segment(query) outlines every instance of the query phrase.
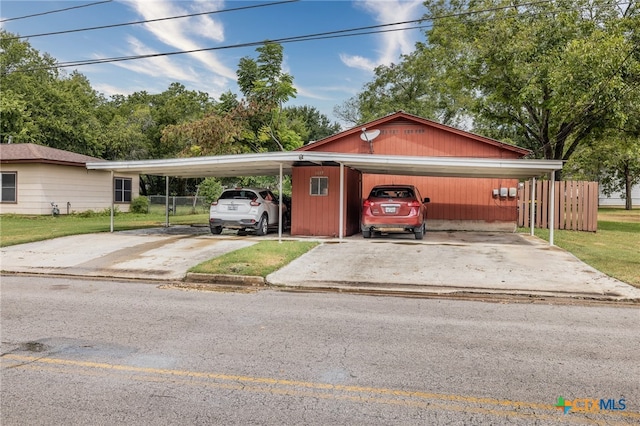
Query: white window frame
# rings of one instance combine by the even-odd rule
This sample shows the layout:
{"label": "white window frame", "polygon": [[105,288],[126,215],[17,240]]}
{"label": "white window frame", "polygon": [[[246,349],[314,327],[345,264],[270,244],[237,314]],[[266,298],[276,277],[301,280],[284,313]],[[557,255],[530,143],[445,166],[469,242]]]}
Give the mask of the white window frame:
{"label": "white window frame", "polygon": [[310,196],[328,196],[329,182],[329,178],[326,176],[312,176],[310,179]]}
{"label": "white window frame", "polygon": [[[132,199],[133,193],[133,178],[118,177],[114,177],[114,202],[120,204],[130,204]],[[122,182],[121,189],[117,189],[118,183],[117,185],[118,180]],[[128,191],[125,187],[125,182],[128,181],[130,185]],[[126,198],[127,192],[129,196],[127,201]]]}

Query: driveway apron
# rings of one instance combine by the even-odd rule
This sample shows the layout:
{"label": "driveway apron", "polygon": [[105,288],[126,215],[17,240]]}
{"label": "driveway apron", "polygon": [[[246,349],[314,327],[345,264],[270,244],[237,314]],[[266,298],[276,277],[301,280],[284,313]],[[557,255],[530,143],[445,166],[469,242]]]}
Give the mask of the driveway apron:
{"label": "driveway apron", "polygon": [[119,232],[71,236],[45,241],[1,248],[2,259],[1,270],[7,272],[38,273],[96,277],[135,278],[162,280],[182,280],[188,269],[203,261],[219,256],[227,252],[250,246],[256,242],[245,239],[214,239],[207,236],[190,234],[172,235],[147,233]]}

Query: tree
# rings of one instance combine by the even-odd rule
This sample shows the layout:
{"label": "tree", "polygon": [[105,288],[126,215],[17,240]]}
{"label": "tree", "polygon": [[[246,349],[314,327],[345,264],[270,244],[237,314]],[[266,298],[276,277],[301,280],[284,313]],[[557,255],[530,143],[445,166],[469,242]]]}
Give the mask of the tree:
{"label": "tree", "polygon": [[638,1],[616,2],[605,0],[557,0],[545,2],[521,2],[510,0],[427,0],[425,19],[433,24],[425,33],[426,42],[417,44],[414,53],[402,57],[400,64],[376,68],[376,76],[356,98],[343,107],[341,117],[366,121],[399,109],[458,126],[469,122],[474,131],[531,149],[537,158],[569,160],[579,147],[611,128],[620,127],[628,118],[628,97],[639,103],[638,88],[640,81],[640,19]]}
{"label": "tree", "polygon": [[[314,107],[313,106],[293,106],[285,108],[285,112],[291,123],[296,122],[306,129],[303,136],[303,140],[305,144],[314,141],[319,140],[332,135],[341,131],[341,127],[339,123],[331,123],[328,117]],[[296,127],[292,123],[291,127]]]}
{"label": "tree", "polygon": [[2,142],[7,142],[10,136],[12,141],[20,143],[31,142],[93,156],[100,156],[105,142],[101,124],[93,113],[103,100],[91,87],[88,80],[81,73],[73,72],[68,76],[61,76],[56,67],[56,61],[47,54],[42,55],[27,42],[21,41],[14,35],[5,31],[0,31],[0,84],[2,88],[0,95],[0,105],[2,116],[1,135]]}
{"label": "tree", "polygon": [[283,105],[296,94],[291,75],[282,72],[283,49],[280,44],[268,42],[256,49],[258,56],[256,60],[246,57],[241,58],[237,72],[239,88],[245,97],[244,108],[245,131],[243,135],[244,143],[256,152],[294,149],[302,145],[302,139],[288,127],[282,111]]}
{"label": "tree", "polygon": [[633,209],[631,193],[633,187],[640,184],[640,109],[636,106],[635,110],[631,109],[628,116],[629,118],[621,128],[607,130],[604,134],[577,150],[575,157],[565,166],[567,173],[579,179],[598,180],[604,194],[609,196],[614,193],[621,193],[625,201],[625,209],[629,210]]}
{"label": "tree", "polygon": [[615,127],[625,120],[624,100],[631,91],[637,90],[640,54],[637,43],[638,9],[636,2],[620,3],[603,0],[561,0],[517,6],[517,2],[505,1],[427,0],[425,4],[428,10],[426,18],[435,18],[432,29],[427,31],[428,47],[436,57],[449,57],[445,64],[448,78],[455,82],[451,87],[458,87],[473,96],[472,112],[480,129],[489,136],[512,138],[517,144],[532,150],[536,156],[549,159],[568,160],[580,145],[608,128]]}
{"label": "tree", "polygon": [[456,91],[446,85],[453,84],[453,80],[446,78],[447,69],[442,66],[442,59],[435,56],[436,51],[421,43],[417,43],[415,51],[410,54],[402,55],[399,63],[379,66],[374,70],[374,79],[365,85],[360,93],[334,109],[334,113],[344,121],[356,125],[376,119],[400,110],[416,115],[435,120],[448,125],[459,125],[464,120],[467,100],[463,91]]}

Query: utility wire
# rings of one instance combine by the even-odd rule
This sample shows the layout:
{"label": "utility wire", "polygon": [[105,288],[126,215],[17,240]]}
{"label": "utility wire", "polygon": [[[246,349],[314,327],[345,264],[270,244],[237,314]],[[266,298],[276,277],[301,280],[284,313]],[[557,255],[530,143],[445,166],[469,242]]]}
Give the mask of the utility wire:
{"label": "utility wire", "polygon": [[106,25],[75,29],[44,33],[13,37],[9,37],[8,39],[21,39],[55,35],[65,34],[103,29],[107,29],[133,25],[137,25],[163,21],[177,19],[228,12],[237,11],[283,4],[296,2],[300,0],[286,0],[269,3],[263,3],[255,5],[245,6],[214,11],[202,12],[176,16],[146,20],[123,23]]}
{"label": "utility wire", "polygon": [[44,12],[28,15],[18,17],[2,19],[0,22],[5,22],[23,19],[51,14],[55,13],[68,11],[70,10],[93,6],[101,4],[106,3],[112,2],[114,0],[106,0],[87,4],[60,9]]}
{"label": "utility wire", "polygon": [[[72,67],[142,59],[147,59],[157,57],[196,53],[210,51],[223,50],[261,45],[268,43],[278,43],[282,44],[295,42],[317,40],[365,35],[397,31],[403,31],[417,29],[428,28],[431,24],[422,25],[411,27],[381,30],[381,28],[419,23],[469,15],[479,13],[497,11],[514,7],[512,6],[499,6],[492,8],[480,10],[467,11],[444,15],[423,19],[418,19],[386,24],[383,24],[304,35],[242,43],[231,45],[195,49],[184,51],[178,51],[129,56],[116,57],[87,60],[64,62],[57,63],[56,66],[32,68],[23,72],[47,69]],[[548,3],[553,0],[540,0],[518,5],[519,7]]]}

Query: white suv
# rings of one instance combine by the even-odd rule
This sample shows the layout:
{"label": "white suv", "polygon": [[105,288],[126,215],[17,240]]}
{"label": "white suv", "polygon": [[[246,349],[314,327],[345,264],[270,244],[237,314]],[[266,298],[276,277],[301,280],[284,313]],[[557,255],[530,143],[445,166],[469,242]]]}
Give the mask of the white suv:
{"label": "white suv", "polygon": [[[277,197],[268,189],[250,188],[237,188],[224,190],[219,199],[211,204],[209,221],[212,234],[220,234],[223,228],[237,229],[243,231],[248,229],[255,230],[258,235],[266,235],[269,229],[277,227],[279,218],[279,206]],[[283,204],[283,218],[287,217],[287,209]]]}

